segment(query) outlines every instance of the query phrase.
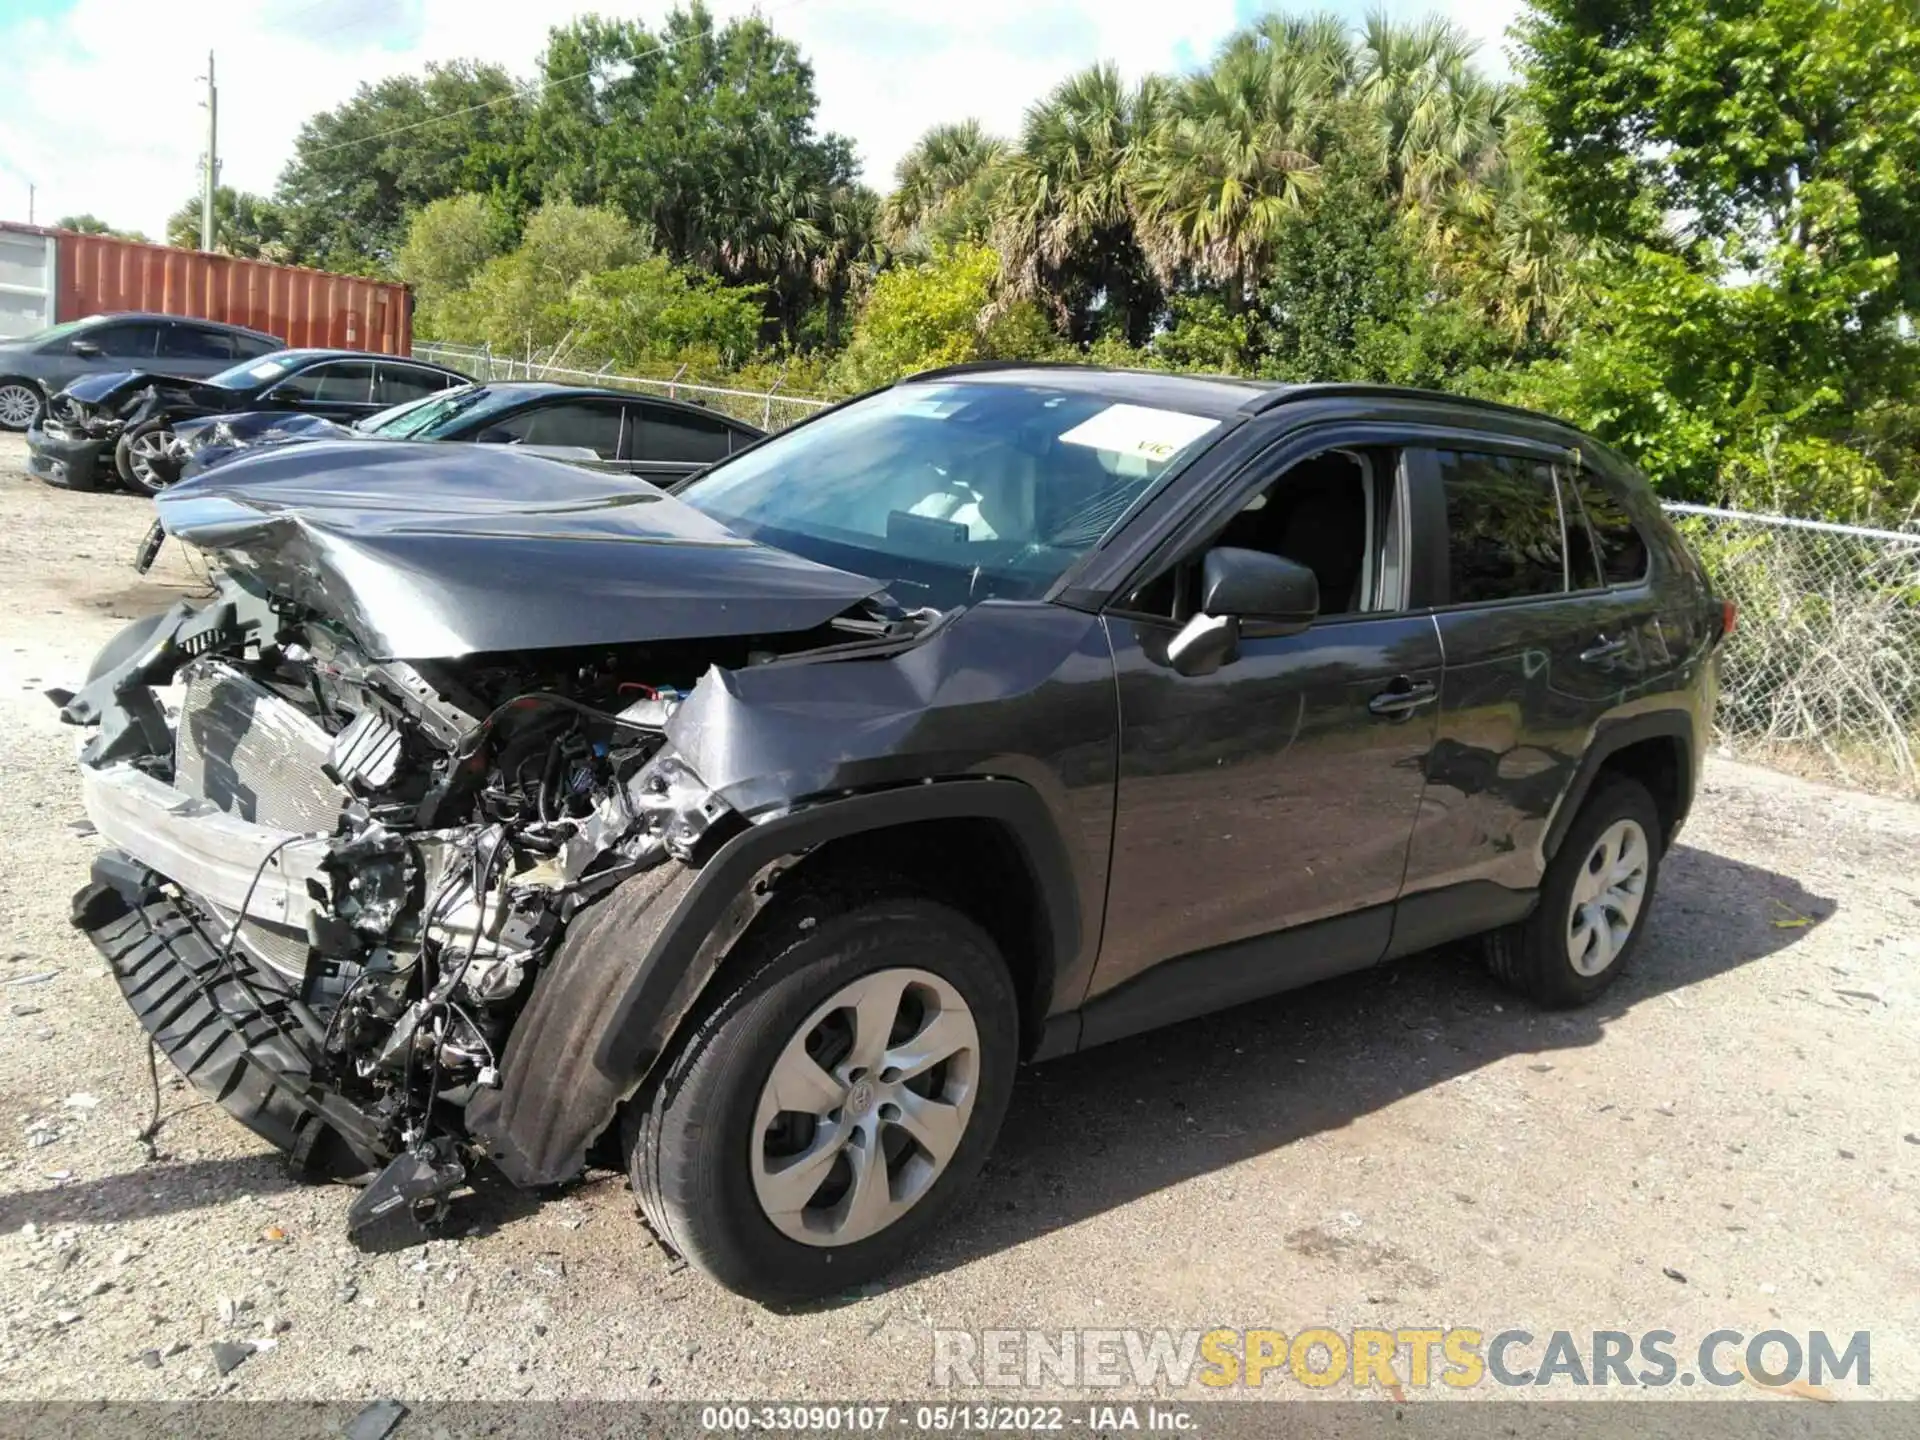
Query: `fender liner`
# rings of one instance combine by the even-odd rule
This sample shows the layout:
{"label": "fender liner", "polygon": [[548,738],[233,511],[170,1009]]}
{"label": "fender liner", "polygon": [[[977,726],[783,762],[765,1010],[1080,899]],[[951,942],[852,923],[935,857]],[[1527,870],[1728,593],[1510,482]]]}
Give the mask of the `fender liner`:
{"label": "fender liner", "polygon": [[1612,756],[1634,744],[1653,739],[1673,740],[1679,781],[1677,802],[1670,827],[1669,841],[1679,830],[1689,811],[1697,780],[1695,719],[1691,711],[1681,708],[1670,708],[1601,721],[1542,838],[1543,861],[1552,861],[1600,771]]}
{"label": "fender liner", "polygon": [[1021,848],[1047,909],[1051,954],[1042,958],[1043,987],[1077,956],[1085,936],[1079,890],[1066,848],[1042,798],[1023,782],[993,779],[964,779],[917,785],[833,800],[754,825],[730,839],[697,872],[672,862],[634,877],[577,919],[541,976],[505,1048],[501,1089],[479,1092],[467,1108],[467,1126],[510,1180],[523,1187],[560,1183],[583,1169],[587,1149],[665,1054],[722,961],[771,895],[770,880],[782,861],[831,841],[864,832],[939,819],[989,819],[1005,823]]}

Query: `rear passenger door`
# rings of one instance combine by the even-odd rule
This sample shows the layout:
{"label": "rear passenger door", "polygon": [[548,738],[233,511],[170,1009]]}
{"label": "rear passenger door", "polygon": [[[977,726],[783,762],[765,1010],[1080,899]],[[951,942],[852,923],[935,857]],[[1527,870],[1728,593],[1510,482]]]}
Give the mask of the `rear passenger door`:
{"label": "rear passenger door", "polygon": [[[1484,906],[1487,925],[1506,920],[1540,879],[1543,833],[1600,717],[1633,695],[1643,669],[1640,626],[1647,601],[1646,586],[1611,585],[1580,496],[1585,485],[1610,526],[1625,516],[1601,505],[1606,495],[1572,453],[1494,436],[1410,453],[1419,544],[1445,665],[1436,735],[1425,765],[1427,783],[1412,840],[1394,950],[1401,953],[1448,931],[1459,932],[1460,907]],[[1631,521],[1611,531],[1616,574],[1633,567]]]}
{"label": "rear passenger door", "polygon": [[660,486],[669,486],[727,457],[733,447],[733,430],[723,419],[672,406],[638,402],[629,404],[623,468]]}

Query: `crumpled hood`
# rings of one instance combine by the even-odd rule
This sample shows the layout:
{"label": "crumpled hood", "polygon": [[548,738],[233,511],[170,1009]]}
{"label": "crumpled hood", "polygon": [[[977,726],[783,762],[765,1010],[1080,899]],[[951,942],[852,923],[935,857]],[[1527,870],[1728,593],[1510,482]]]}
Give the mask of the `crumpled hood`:
{"label": "crumpled hood", "polygon": [[164,528],[173,537],[219,555],[226,567],[347,626],[378,659],[432,659],[486,652],[789,633],[813,629],[881,590],[880,583],[748,540],[647,483],[496,447],[371,440],[327,440],[251,451],[168,489],[155,501]]}
{"label": "crumpled hood", "polygon": [[83,375],[70,383],[61,393],[84,403],[97,406],[106,401],[128,395],[152,385],[198,390],[211,390],[218,395],[220,387],[209,387],[189,378],[144,371],[117,371]]}

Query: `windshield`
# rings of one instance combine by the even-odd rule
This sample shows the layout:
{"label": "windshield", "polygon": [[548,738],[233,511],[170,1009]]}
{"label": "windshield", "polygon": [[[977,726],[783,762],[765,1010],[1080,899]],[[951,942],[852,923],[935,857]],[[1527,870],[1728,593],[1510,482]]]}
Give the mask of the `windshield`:
{"label": "windshield", "polygon": [[262,358],[241,362],[210,377],[201,383],[236,390],[250,390],[271,382],[288,372],[297,356],[289,352],[282,352]]}
{"label": "windshield", "polygon": [[8,345],[30,346],[63,339],[74,334],[87,324],[88,320],[83,319],[61,323],[34,333],[4,341]]}
{"label": "windshield", "polygon": [[355,422],[352,428],[363,433],[391,438],[434,438],[436,429],[472,408],[486,393],[482,387],[468,385],[457,389],[436,392],[404,402]]}
{"label": "windshield", "polygon": [[725,463],[676,491],[678,497],[742,534],[836,567],[884,579],[902,604],[944,607],[991,598],[1034,599],[1107,534],[1218,421],[1205,416],[1116,402],[1108,397],[1032,384],[931,383],[903,385],[859,400]]}
{"label": "windshield", "polygon": [[392,440],[406,440],[448,412],[444,402],[456,396],[467,396],[473,386],[464,386],[459,390],[437,390],[428,396],[417,396],[399,402],[353,423],[353,428],[368,436],[387,436]]}

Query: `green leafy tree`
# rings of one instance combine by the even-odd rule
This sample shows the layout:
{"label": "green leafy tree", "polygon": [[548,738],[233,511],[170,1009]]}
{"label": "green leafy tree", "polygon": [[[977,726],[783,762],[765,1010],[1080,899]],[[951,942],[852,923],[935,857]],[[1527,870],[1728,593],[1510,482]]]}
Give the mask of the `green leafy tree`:
{"label": "green leafy tree", "polygon": [[307,120],[296,139],[294,157],[281,176],[276,197],[286,211],[288,238],[295,260],[349,273],[388,273],[406,236],[410,214],[433,201],[468,191],[496,194],[511,212],[524,208],[526,185],[522,172],[528,103],[522,90],[503,68],[471,62],[428,65],[422,76],[399,76],[361,85],[351,100]]}
{"label": "green leafy tree", "polygon": [[[1537,170],[1565,221],[1603,252],[1589,273],[1598,293],[1569,337],[1565,360],[1538,365],[1513,381],[1520,395],[1540,395],[1627,449],[1671,492],[1741,499],[1783,495],[1848,516],[1898,515],[1911,505],[1920,473],[1912,313],[1920,295],[1920,198],[1910,180],[1920,167],[1920,17],[1905,0],[1731,0],[1710,5],[1663,0],[1628,5],[1539,0],[1519,29],[1529,100],[1540,116]],[[1842,449],[1870,458],[1878,483],[1838,459]]]}
{"label": "green leafy tree", "polygon": [[466,285],[481,266],[510,247],[514,237],[513,220],[492,196],[469,192],[432,201],[411,216],[405,241],[395,256],[395,271],[424,302],[437,301]]}
{"label": "green leafy tree", "polygon": [[703,4],[671,12],[657,34],[636,22],[588,16],[553,31],[541,66],[547,86],[529,121],[527,160],[544,193],[617,208],[650,232],[659,250],[677,263],[701,266],[738,282],[764,286],[773,330],[791,342],[809,305],[834,289],[833,251],[845,249],[843,229],[850,216],[871,214],[872,206],[857,201],[857,167],[850,141],[815,130],[818,103],[811,69],[796,47],[756,16],[718,25]]}
{"label": "green leafy tree", "polygon": [[713,276],[677,267],[660,255],[588,276],[575,287],[566,306],[568,319],[578,335],[580,349],[623,367],[646,369],[670,362],[704,372],[736,368],[750,358],[756,346],[763,318],[763,298],[756,289],[726,286]]}
{"label": "green leafy tree", "polygon": [[577,289],[594,277],[645,259],[646,242],[622,214],[609,208],[580,206],[564,200],[549,200],[528,218],[519,247],[486,262],[474,273],[471,284],[447,297],[437,311],[444,339],[489,346],[503,354],[525,359],[561,360],[578,341],[579,317],[571,306]]}
{"label": "green leafy tree", "polygon": [[878,276],[860,314],[836,378],[842,390],[863,391],[927,369],[974,360],[1000,358],[1046,358],[1058,352],[1058,344],[1043,313],[1030,301],[991,310],[1001,260],[989,247],[974,245],[943,251],[927,264],[899,266]]}
{"label": "green leafy tree", "polygon": [[[214,193],[214,249],[220,253],[284,263],[292,259],[285,212],[270,198],[221,186]],[[202,238],[202,200],[194,195],[168,217],[165,243],[182,248],[198,249]]]}

